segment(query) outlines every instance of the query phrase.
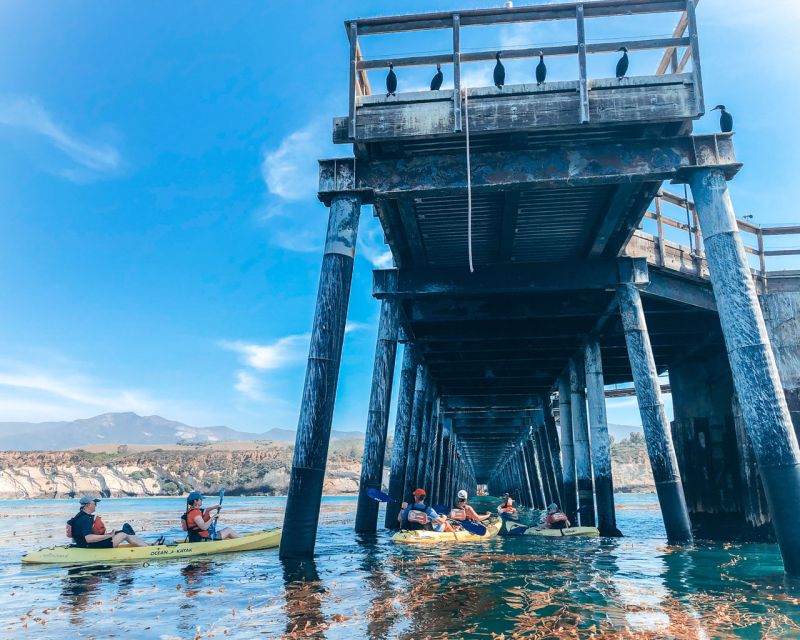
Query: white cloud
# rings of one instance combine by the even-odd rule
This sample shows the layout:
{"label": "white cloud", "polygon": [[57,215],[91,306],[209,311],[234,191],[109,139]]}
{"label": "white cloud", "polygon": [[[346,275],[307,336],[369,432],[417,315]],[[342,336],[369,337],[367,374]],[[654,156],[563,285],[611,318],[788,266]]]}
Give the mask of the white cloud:
{"label": "white cloud", "polygon": [[267,344],[248,343],[239,341],[225,341],[221,343],[221,347],[235,352],[239,354],[243,363],[252,368],[261,371],[279,369],[303,361],[307,356],[310,333],[294,335],[289,335]]}
{"label": "white cloud", "polygon": [[326,133],[320,120],[314,120],[306,126],[287,135],[276,149],[265,152],[261,168],[263,177],[270,193],[284,200],[295,201],[313,198],[316,193],[318,184],[318,160],[325,145],[323,143],[330,134]]}
{"label": "white cloud", "polygon": [[393,265],[392,255],[390,251],[383,241],[383,233],[380,224],[376,222],[371,224],[368,218],[361,226],[359,234],[357,255],[360,255],[369,261],[375,268],[391,268]]}
{"label": "white cloud", "polygon": [[255,376],[244,370],[240,370],[236,372],[236,381],[234,388],[246,397],[252,400],[261,401],[266,400],[262,388],[261,381]]}
{"label": "white cloud", "polygon": [[40,135],[74,161],[78,166],[61,169],[62,176],[75,181],[83,180],[93,175],[114,173],[122,167],[122,159],[118,150],[109,144],[101,142],[91,142],[68,132],[64,127],[59,124],[34,97],[10,99],[0,103],[0,124],[34,133]]}

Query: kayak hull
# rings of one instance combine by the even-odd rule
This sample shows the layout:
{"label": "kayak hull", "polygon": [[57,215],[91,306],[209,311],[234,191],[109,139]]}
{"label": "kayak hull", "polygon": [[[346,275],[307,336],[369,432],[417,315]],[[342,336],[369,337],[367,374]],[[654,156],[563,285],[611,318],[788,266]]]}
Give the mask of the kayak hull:
{"label": "kayak hull", "polygon": [[126,544],[110,549],[91,549],[68,546],[51,547],[31,552],[22,558],[22,563],[74,565],[148,561],[214,555],[224,553],[269,549],[278,547],[281,539],[282,528],[269,531],[261,531],[243,535],[239,538],[208,542],[188,543],[180,542],[176,544],[142,547],[134,547]]}
{"label": "kayak hull", "polygon": [[539,529],[509,522],[505,522],[506,534],[512,536],[533,536],[553,538],[576,537],[599,537],[599,530],[594,527],[573,527],[562,529]]}
{"label": "kayak hull", "polygon": [[473,542],[482,542],[493,538],[497,536],[502,525],[501,520],[497,520],[485,525],[488,532],[482,536],[471,533],[465,530],[453,532],[439,532],[423,530],[405,531],[400,531],[392,536],[392,542],[396,544],[439,544]]}

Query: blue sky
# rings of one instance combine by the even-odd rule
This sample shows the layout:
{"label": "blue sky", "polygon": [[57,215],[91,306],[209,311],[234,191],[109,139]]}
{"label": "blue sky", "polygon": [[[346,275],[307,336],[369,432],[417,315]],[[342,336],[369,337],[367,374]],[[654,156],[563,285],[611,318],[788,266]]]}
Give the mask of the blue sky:
{"label": "blue sky", "polygon": [[[0,5],[0,421],[71,419],[122,410],[161,415],[198,426],[220,424],[252,431],[295,426],[317,284],[327,210],[315,200],[316,158],[350,153],[329,143],[331,118],[346,112],[347,46],[342,22],[349,17],[500,4],[483,2],[166,3],[157,7],[134,2],[41,4],[7,0]],[[702,0],[698,9],[707,104],[726,103],[737,119],[736,151],[746,166],[731,186],[737,212],[763,223],[798,222],[794,185],[799,134],[792,118],[797,107],[800,9],[792,0],[774,0],[769,11],[745,1]],[[364,430],[378,306],[370,296],[372,268],[389,264],[378,224],[364,208],[334,426],[339,429]],[[465,47],[521,46],[570,40],[570,26],[478,30],[465,37]],[[426,34],[404,44],[394,36],[364,43],[366,57],[445,48],[441,34]],[[669,33],[673,24],[645,20],[588,26],[590,39]],[[639,423],[633,399],[610,403],[612,422]],[[431,70],[403,71],[400,90],[424,86]],[[591,57],[590,74],[610,76],[616,56]],[[465,70],[468,85],[488,84],[491,64]],[[552,61],[551,78],[572,78],[574,64],[567,60]],[[655,57],[637,53],[630,72],[650,73]],[[696,131],[716,131],[715,114],[698,123]],[[508,63],[509,76],[524,73],[524,63]],[[373,85],[382,86],[383,73],[372,75]]]}

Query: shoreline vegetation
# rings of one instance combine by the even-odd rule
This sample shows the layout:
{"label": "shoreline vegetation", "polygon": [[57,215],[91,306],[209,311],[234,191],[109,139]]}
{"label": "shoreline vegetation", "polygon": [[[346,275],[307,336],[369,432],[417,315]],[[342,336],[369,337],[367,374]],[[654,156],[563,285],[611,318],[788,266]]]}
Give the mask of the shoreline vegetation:
{"label": "shoreline vegetation", "polygon": [[[293,452],[292,444],[269,441],[230,441],[209,444],[181,443],[170,445],[94,445],[86,448],[55,451],[0,451],[0,499],[48,499],[71,498],[85,493],[109,497],[176,497],[192,490],[212,493],[224,486],[228,495],[270,496],[286,495]],[[654,488],[643,437],[633,432],[625,439],[612,443],[612,460],[615,488],[619,493],[652,492]],[[324,495],[354,495],[358,491],[363,445],[363,438],[331,441],[324,487]],[[388,444],[384,472],[387,480],[391,440]]]}

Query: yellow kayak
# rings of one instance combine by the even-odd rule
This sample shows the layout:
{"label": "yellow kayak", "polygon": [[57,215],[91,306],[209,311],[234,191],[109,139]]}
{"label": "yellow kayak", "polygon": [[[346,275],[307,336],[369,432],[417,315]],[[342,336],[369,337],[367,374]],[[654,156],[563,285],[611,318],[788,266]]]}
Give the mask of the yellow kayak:
{"label": "yellow kayak", "polygon": [[584,537],[599,537],[599,530],[594,527],[573,527],[561,529],[539,529],[506,521],[506,534],[513,536],[529,536],[552,537],[556,538],[581,536]]}
{"label": "yellow kayak", "polygon": [[488,540],[497,536],[502,525],[501,520],[497,520],[487,521],[486,525],[487,533],[481,536],[462,530],[451,532],[439,532],[424,530],[400,531],[392,536],[392,542],[399,544],[433,544],[463,542],[478,542]]}
{"label": "yellow kayak", "polygon": [[90,549],[67,545],[47,548],[29,553],[22,558],[22,563],[69,564],[86,564],[147,561],[209,555],[232,552],[261,550],[279,547],[282,529],[269,530],[246,534],[239,538],[208,542],[189,543],[179,542],[157,546],[135,547],[125,544],[113,549]]}

